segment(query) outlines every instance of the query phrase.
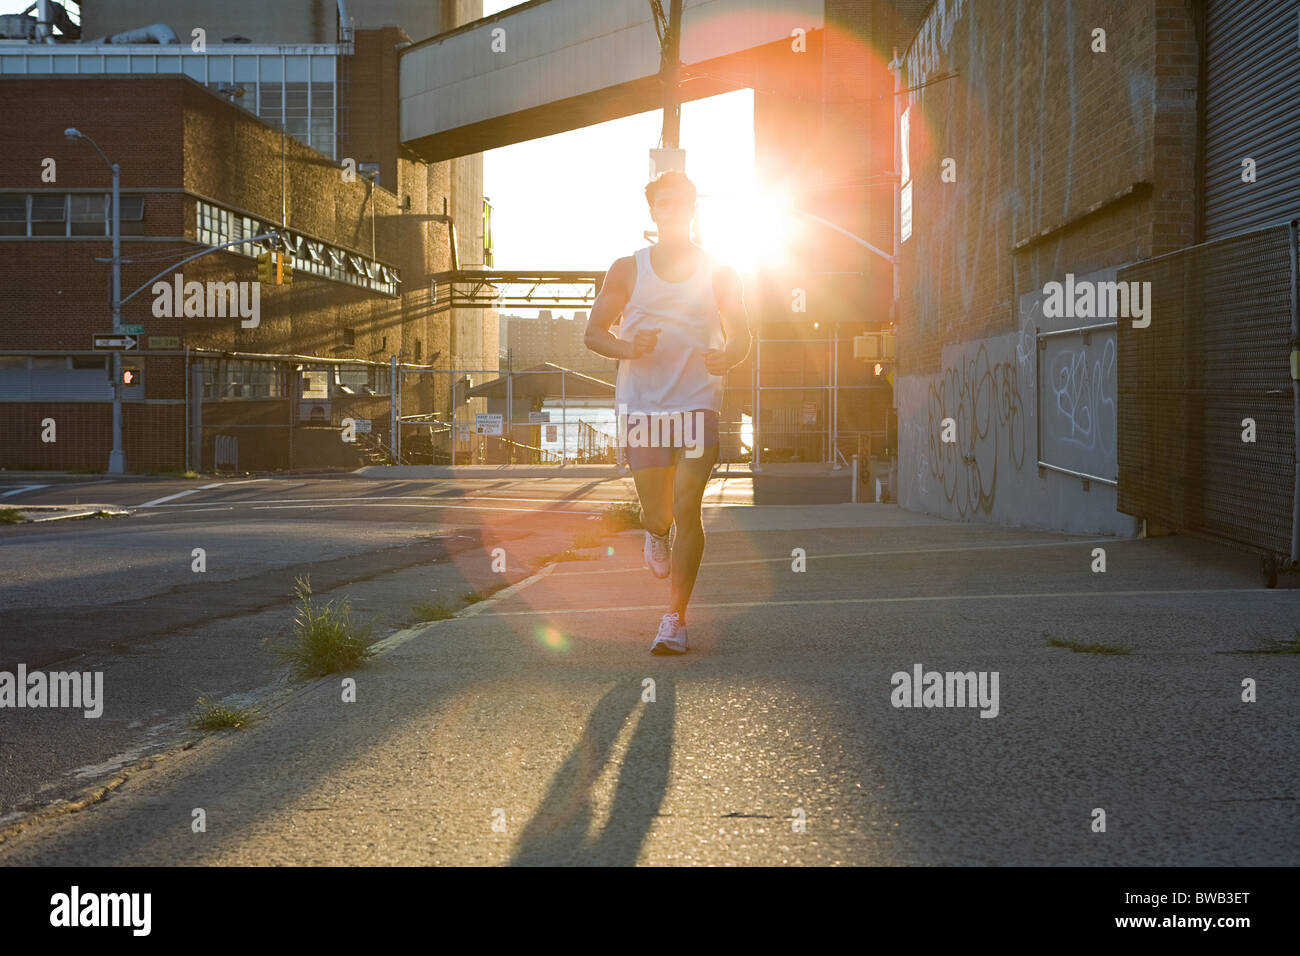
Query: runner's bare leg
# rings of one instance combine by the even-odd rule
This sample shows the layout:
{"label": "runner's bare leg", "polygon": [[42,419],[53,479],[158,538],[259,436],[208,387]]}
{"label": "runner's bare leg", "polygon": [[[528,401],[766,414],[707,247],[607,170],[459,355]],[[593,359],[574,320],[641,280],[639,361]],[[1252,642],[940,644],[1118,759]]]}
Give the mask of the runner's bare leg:
{"label": "runner's bare leg", "polygon": [[691,596],[703,554],[705,537],[701,519],[702,498],[719,453],[719,445],[704,446],[702,455],[695,458],[687,457],[683,451],[678,458],[673,493],[673,515],[677,530],[671,557],[671,582],[672,602],[669,610],[678,612],[682,624],[686,624],[686,606]]}
{"label": "runner's bare leg", "polygon": [[645,529],[659,535],[666,533],[673,523],[673,491],[675,466],[639,469],[632,472],[642,512],[642,522]]}

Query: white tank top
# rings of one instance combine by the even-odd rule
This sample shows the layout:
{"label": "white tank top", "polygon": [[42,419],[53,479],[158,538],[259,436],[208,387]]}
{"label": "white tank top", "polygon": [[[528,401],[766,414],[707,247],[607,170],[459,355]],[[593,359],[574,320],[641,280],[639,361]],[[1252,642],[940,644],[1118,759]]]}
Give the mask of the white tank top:
{"label": "white tank top", "polygon": [[712,283],[714,258],[698,246],[696,272],[683,283],[670,283],[660,278],[651,267],[648,246],[635,252],[637,275],[634,289],[625,307],[618,337],[631,342],[639,330],[661,329],[654,351],[635,360],[619,360],[616,382],[616,402],[631,414],[685,412],[700,409],[722,410],[724,377],[709,374],[702,354],[711,349],[723,349],[725,341]]}

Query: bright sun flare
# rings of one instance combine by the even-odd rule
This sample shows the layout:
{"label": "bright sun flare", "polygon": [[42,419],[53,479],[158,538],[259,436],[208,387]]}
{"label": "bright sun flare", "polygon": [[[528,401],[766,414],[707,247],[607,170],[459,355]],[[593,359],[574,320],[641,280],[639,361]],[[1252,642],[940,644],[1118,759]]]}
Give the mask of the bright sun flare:
{"label": "bright sun flare", "polygon": [[794,213],[787,198],[781,194],[749,192],[725,196],[716,195],[700,196],[698,213],[702,244],[721,261],[734,267],[743,274],[753,272],[765,264],[777,262],[786,255],[786,247],[794,226]]}

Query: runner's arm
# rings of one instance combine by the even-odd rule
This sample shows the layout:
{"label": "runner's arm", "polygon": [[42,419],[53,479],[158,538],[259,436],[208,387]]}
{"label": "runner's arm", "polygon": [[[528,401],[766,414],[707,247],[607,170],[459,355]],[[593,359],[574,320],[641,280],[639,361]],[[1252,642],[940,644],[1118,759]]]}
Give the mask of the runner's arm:
{"label": "runner's arm", "polygon": [[743,286],[739,275],[733,267],[723,265],[716,274],[715,297],[726,342],[725,347],[722,351],[724,368],[729,369],[743,362],[749,353],[752,337],[748,324],[747,314],[743,298]]}
{"label": "runner's arm", "polygon": [[624,360],[633,358],[633,342],[621,340],[610,331],[610,325],[622,315],[623,310],[630,298],[631,290],[626,273],[629,260],[625,258],[615,261],[608,271],[590,312],[584,339],[587,348],[603,356]]}

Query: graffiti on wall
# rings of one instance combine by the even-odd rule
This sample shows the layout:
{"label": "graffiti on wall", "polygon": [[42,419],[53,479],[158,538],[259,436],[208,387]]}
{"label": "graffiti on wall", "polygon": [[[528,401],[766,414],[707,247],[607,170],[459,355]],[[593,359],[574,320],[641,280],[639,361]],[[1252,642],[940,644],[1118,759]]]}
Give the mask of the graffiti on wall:
{"label": "graffiti on wall", "polygon": [[[971,358],[962,357],[955,366],[949,366],[928,386],[928,439],[927,458],[930,475],[962,518],[980,512],[991,514],[995,503],[1000,469],[1009,468],[1020,471],[1025,459],[1026,423],[1025,405],[1020,390],[1020,372],[1016,362],[992,362],[986,346],[981,344]],[[952,417],[956,426],[956,442],[941,441],[943,419]]]}
{"label": "graffiti on wall", "polygon": [[1117,419],[1116,388],[1116,345],[1113,333],[1102,335],[1094,334],[1092,347],[1077,340],[1048,350],[1043,360],[1044,404],[1042,410],[1043,460],[1084,473],[1114,479]]}

